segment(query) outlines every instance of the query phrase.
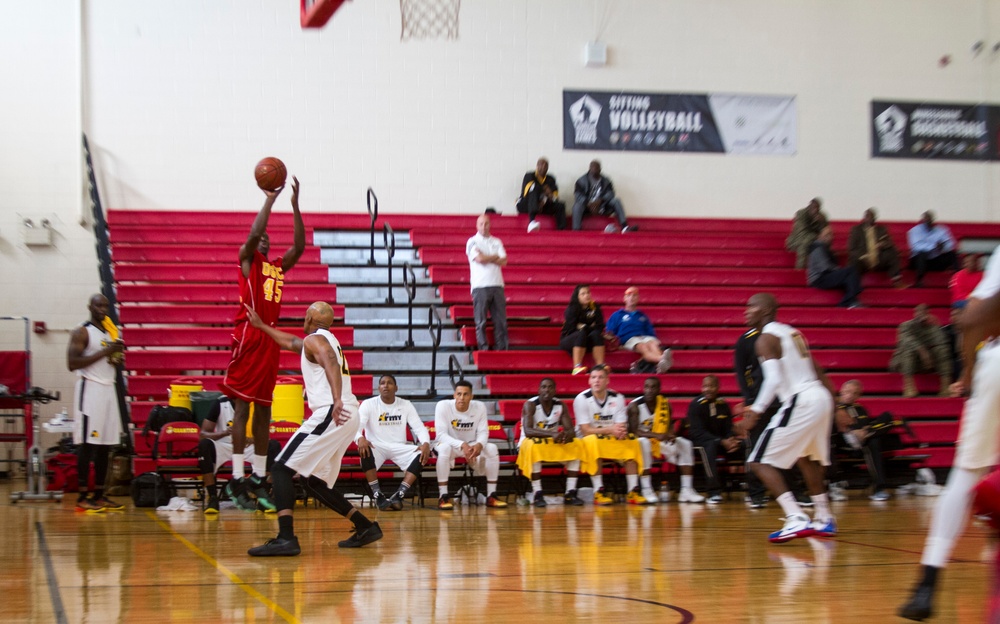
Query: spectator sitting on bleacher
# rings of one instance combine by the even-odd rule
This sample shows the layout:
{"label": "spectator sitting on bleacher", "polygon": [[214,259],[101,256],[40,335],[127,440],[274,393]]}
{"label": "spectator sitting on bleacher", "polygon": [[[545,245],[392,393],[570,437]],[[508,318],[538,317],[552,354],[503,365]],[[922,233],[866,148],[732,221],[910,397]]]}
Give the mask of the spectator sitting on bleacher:
{"label": "spectator sitting on bleacher", "polygon": [[719,379],[714,375],[708,375],[703,379],[702,393],[689,404],[687,418],[690,439],[694,446],[702,447],[705,452],[706,469],[709,478],[707,503],[717,504],[722,502],[721,487],[718,470],[718,457],[720,452],[735,460],[744,458],[746,449],[743,440],[733,434],[732,429],[733,417],[728,403],[719,397]]}
{"label": "spectator sitting on bleacher", "polygon": [[[891,497],[886,485],[886,475],[882,456],[884,435],[895,425],[890,413],[886,412],[876,419],[870,417],[865,408],[856,403],[864,391],[861,382],[857,380],[849,380],[841,386],[838,397],[834,423],[833,446],[839,453],[862,454],[873,481],[874,491],[869,497],[872,501],[886,501]],[[846,500],[845,496],[831,488],[831,500]]]}
{"label": "spectator sitting on bleacher", "polygon": [[844,294],[839,304],[842,307],[854,308],[861,307],[858,297],[862,290],[859,273],[853,266],[839,267],[831,248],[833,238],[832,227],[826,226],[820,233],[814,242],[810,245],[807,266],[807,282],[809,286],[820,289],[844,289]]}
{"label": "spectator sitting on bleacher", "polygon": [[[594,159],[589,166],[588,172],[582,176],[576,181],[574,190],[575,200],[573,208],[573,230],[582,230],[582,221],[585,214],[607,216],[614,216],[618,222],[622,233],[636,230],[637,226],[629,226],[621,200],[616,197],[613,185],[609,179],[602,175],[600,162]],[[610,225],[604,231],[609,232],[614,231],[614,226]]]}
{"label": "spectator sitting on bleacher", "polygon": [[847,248],[848,252],[848,266],[854,267],[860,275],[870,271],[886,271],[896,288],[906,287],[902,282],[900,254],[886,227],[876,222],[877,217],[875,208],[869,208],[864,213],[862,221],[851,228],[848,238]]}
{"label": "spectator sitting on bleacher", "polygon": [[919,395],[913,376],[919,372],[936,372],[940,377],[940,387],[939,396],[950,396],[949,387],[952,381],[953,369],[946,336],[935,317],[930,312],[927,304],[918,304],[914,310],[914,318],[904,322],[897,328],[897,344],[890,363],[890,370],[901,373],[903,377],[903,396],[908,399]]}
{"label": "spectator sitting on bleacher", "polygon": [[[202,481],[208,495],[208,501],[204,511],[205,515],[214,515],[219,513],[219,501],[216,474],[221,467],[232,459],[233,451],[232,431],[235,413],[232,403],[227,397],[214,402],[201,424],[200,439],[198,446],[199,471],[202,475]],[[249,511],[256,509],[267,512],[275,510],[262,507],[243,489],[236,494],[239,499],[233,501],[238,508]],[[271,439],[268,443],[266,458],[266,472],[270,473],[271,467],[281,449],[281,445],[275,440]],[[247,448],[251,448],[254,440],[247,440]]]}
{"label": "spectator sitting on bleacher", "polygon": [[812,199],[808,205],[796,212],[791,231],[785,242],[786,250],[796,253],[795,269],[805,268],[810,246],[816,239],[822,229],[828,225],[828,220],[826,216],[821,210],[821,201],[818,197]]}
{"label": "spectator sitting on bleacher", "polygon": [[576,421],[576,436],[581,438],[585,448],[585,453],[581,463],[581,472],[590,475],[594,491],[594,504],[600,506],[613,504],[614,500],[604,492],[601,459],[611,459],[624,463],[628,493],[626,501],[630,504],[646,504],[645,500],[639,492],[638,477],[642,455],[638,441],[628,431],[628,420],[624,396],[608,388],[610,377],[606,366],[595,367],[590,370],[589,381],[590,388],[578,394],[574,400],[574,413]]}
{"label": "spectator sitting on bleacher", "polygon": [[909,230],[907,235],[910,254],[910,268],[916,271],[915,287],[922,287],[924,275],[929,271],[944,271],[957,269],[957,261],[955,240],[949,229],[943,225],[935,225],[933,211],[927,211],[922,214],[920,223]]}
{"label": "spectator sitting on bleacher", "polygon": [[624,296],[625,307],[615,311],[607,321],[606,332],[615,335],[623,347],[637,353],[641,357],[631,366],[631,373],[666,373],[672,365],[671,350],[662,348],[652,323],[646,315],[638,309],[639,297],[639,288],[632,286],[626,289]]}
{"label": "spectator sitting on bleacher", "polygon": [[676,434],[669,400],[661,394],[661,382],[656,376],[645,379],[643,395],[631,401],[627,409],[629,432],[637,438],[642,452],[643,470],[640,479],[642,495],[647,504],[656,504],[657,497],[652,485],[650,470],[654,457],[678,466],[681,474],[681,488],[678,498],[679,502],[701,503],[706,499],[693,488],[692,467],[694,463],[693,445],[691,441]]}
{"label": "spectator sitting on bleacher", "polygon": [[[395,376],[385,373],[379,378],[378,395],[361,402],[359,410],[361,421],[359,430],[355,440],[361,460],[361,465],[373,494],[375,503],[380,510],[400,511],[407,492],[421,475],[422,467],[427,464],[430,456],[430,436],[413,405],[408,400],[395,396],[398,388]],[[381,492],[377,472],[388,458],[404,473],[399,489],[388,498]],[[411,431],[418,444],[407,442],[407,426]]]}
{"label": "spectator sitting on bleacher", "polygon": [[560,462],[566,467],[567,475],[564,504],[576,506],[584,505],[577,495],[577,484],[584,447],[574,435],[574,427],[569,414],[562,402],[555,397],[556,385],[552,378],[544,378],[540,383],[538,395],[527,400],[523,405],[520,437],[518,441],[518,454],[517,463],[523,474],[530,478],[533,494],[532,501],[535,507],[546,507],[541,480],[542,462]]}
{"label": "spectator sitting on bleacher", "polygon": [[520,213],[529,215],[529,223],[527,229],[528,233],[540,230],[540,225],[536,220],[536,214],[552,214],[555,218],[557,229],[564,230],[566,226],[566,204],[558,199],[558,187],[554,176],[548,175],[548,161],[544,157],[538,159],[535,171],[530,171],[525,174],[521,186],[521,194],[516,205],[516,210]]}
{"label": "spectator sitting on bleacher", "polygon": [[971,253],[965,255],[962,260],[962,268],[951,277],[949,284],[951,295],[951,304],[953,308],[961,308],[966,305],[968,297],[982,279],[983,273],[979,261],[980,255]]}
{"label": "spectator sitting on bleacher", "polygon": [[605,348],[603,336],[604,320],[600,306],[592,298],[589,285],[578,285],[574,291],[564,315],[565,319],[560,338],[560,347],[571,354],[573,361],[572,375],[586,372],[587,368],[582,363],[587,350],[591,349],[595,365],[603,365],[605,361]]}
{"label": "spectator sitting on bleacher", "polygon": [[508,504],[495,496],[499,474],[499,452],[496,445],[488,442],[488,425],[486,405],[480,401],[474,401],[471,382],[460,380],[455,384],[454,399],[438,401],[435,412],[435,446],[438,456],[436,467],[439,495],[438,510],[452,510],[454,505],[448,492],[449,472],[454,468],[456,459],[463,457],[476,475],[485,475],[487,483],[486,507],[506,508]]}

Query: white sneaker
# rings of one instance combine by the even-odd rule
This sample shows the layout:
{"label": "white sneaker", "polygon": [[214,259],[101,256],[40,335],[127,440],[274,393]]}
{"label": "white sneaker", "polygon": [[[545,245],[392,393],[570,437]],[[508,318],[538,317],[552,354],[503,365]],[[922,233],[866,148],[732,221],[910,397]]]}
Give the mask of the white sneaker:
{"label": "white sneaker", "polygon": [[642,490],[642,495],[646,500],[648,504],[656,504],[658,500],[656,493],[652,489]]}
{"label": "white sneaker", "polygon": [[673,362],[671,349],[667,348],[663,352],[660,359],[656,365],[656,372],[662,374],[668,372],[672,366]]}
{"label": "white sneaker", "polygon": [[810,518],[804,514],[795,514],[785,518],[784,525],[781,530],[774,532],[769,535],[769,541],[773,543],[782,543],[800,537],[809,537],[815,534]]}
{"label": "white sneaker", "polygon": [[604,230],[605,234],[613,234],[618,232],[618,228],[617,226],[613,224],[608,224]]}
{"label": "white sneaker", "polygon": [[682,488],[678,498],[678,502],[685,503],[701,503],[705,501],[705,497],[699,494],[694,490],[690,488]]}
{"label": "white sneaker", "polygon": [[668,490],[662,490],[659,494],[659,501],[662,503],[666,503],[670,501],[671,496],[671,492]]}
{"label": "white sneaker", "polygon": [[835,502],[843,502],[848,500],[848,497],[844,489],[836,486],[831,486],[828,491],[828,496],[830,501]]}
{"label": "white sneaker", "polygon": [[537,231],[540,229],[540,223],[534,220],[533,220],[528,223],[527,232],[529,233]]}

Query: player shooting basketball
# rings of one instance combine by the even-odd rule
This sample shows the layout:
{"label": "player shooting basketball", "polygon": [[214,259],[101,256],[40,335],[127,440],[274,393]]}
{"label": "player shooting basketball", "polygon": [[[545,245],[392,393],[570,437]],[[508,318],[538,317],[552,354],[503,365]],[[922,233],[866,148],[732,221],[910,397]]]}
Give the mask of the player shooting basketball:
{"label": "player shooting basketball", "polygon": [[[293,176],[291,203],[294,221],[293,245],[281,256],[269,261],[270,241],[266,230],[273,205],[284,186],[265,191],[266,199],[254,221],[246,241],[239,250],[240,276],[240,303],[235,320],[232,357],[220,388],[232,400],[235,412],[232,439],[234,451],[232,459],[234,479],[227,485],[226,492],[238,507],[252,512],[257,505],[272,512],[276,507],[268,497],[264,484],[272,398],[278,370],[279,346],[263,332],[248,322],[245,304],[253,309],[266,325],[274,327],[279,319],[285,275],[298,261],[305,249],[305,230],[298,203],[299,181]],[[244,479],[244,450],[246,446],[246,429],[251,403],[256,407],[252,427],[253,439],[252,474],[248,481]]]}

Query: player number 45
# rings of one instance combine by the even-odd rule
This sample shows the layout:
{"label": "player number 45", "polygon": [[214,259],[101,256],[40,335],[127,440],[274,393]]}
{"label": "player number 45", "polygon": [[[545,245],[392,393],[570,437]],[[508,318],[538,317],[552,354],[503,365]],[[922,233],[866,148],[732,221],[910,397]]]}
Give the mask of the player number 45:
{"label": "player number 45", "polygon": [[280,304],[281,300],[283,282],[276,280],[273,278],[268,278],[263,285],[264,296],[267,301],[273,301]]}

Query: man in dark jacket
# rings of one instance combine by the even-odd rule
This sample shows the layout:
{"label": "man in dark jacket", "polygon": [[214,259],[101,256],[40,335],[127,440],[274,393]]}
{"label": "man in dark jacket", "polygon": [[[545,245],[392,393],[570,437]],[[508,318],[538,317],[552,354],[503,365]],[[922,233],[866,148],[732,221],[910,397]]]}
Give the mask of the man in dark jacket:
{"label": "man in dark jacket", "polygon": [[717,463],[720,451],[740,462],[745,451],[742,440],[732,434],[732,413],[726,401],[718,397],[719,381],[715,375],[708,375],[703,379],[702,394],[695,398],[689,405],[687,416],[689,431],[688,437],[695,446],[704,448],[705,453],[704,457],[709,480],[707,503],[717,504],[722,502],[721,489]]}
{"label": "man in dark jacket", "polygon": [[628,225],[623,206],[620,200],[616,197],[613,185],[609,179],[602,175],[600,162],[595,160],[590,163],[588,172],[577,180],[574,188],[575,200],[573,211],[573,230],[580,230],[582,226],[582,221],[585,214],[608,216],[614,216],[618,222],[622,233],[633,231],[638,227]]}
{"label": "man in dark jacket", "polygon": [[901,272],[901,262],[898,250],[885,226],[878,224],[875,208],[869,208],[864,213],[862,221],[850,230],[847,246],[848,256],[848,266],[854,267],[860,275],[870,271],[886,271],[896,288],[903,287]]}
{"label": "man in dark jacket", "polygon": [[842,307],[854,308],[861,307],[857,297],[861,292],[860,277],[857,270],[852,267],[839,267],[831,249],[833,237],[832,227],[827,226],[820,233],[817,239],[810,245],[807,263],[807,282],[809,286],[821,289],[844,289],[844,295],[839,304]]}
{"label": "man in dark jacket", "polygon": [[529,216],[528,233],[540,230],[540,225],[536,220],[536,214],[552,214],[555,218],[557,230],[564,230],[566,226],[566,208],[565,203],[559,200],[558,187],[554,176],[548,174],[549,163],[545,157],[538,159],[535,171],[527,172],[522,180],[520,197],[516,205],[518,213],[527,213]]}

